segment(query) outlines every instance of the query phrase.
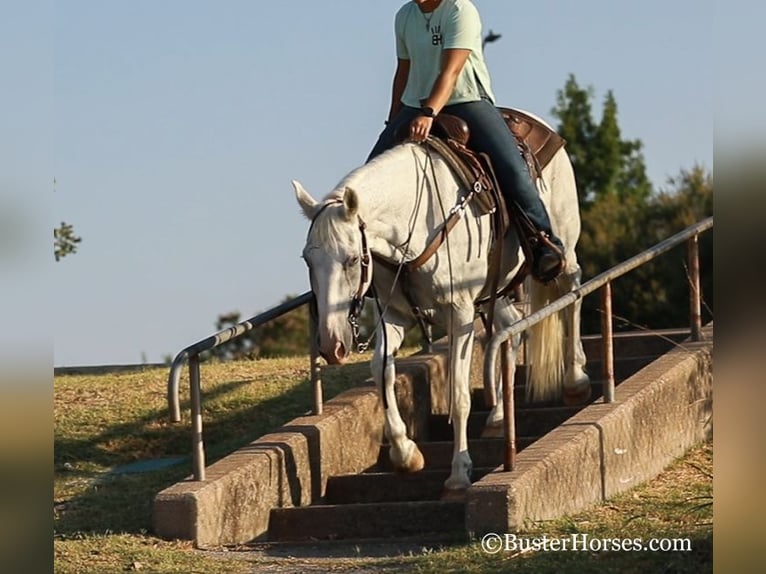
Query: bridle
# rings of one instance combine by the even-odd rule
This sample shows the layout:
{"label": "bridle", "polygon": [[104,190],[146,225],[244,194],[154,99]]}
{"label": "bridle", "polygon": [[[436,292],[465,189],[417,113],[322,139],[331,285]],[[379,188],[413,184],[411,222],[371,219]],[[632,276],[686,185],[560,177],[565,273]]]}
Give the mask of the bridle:
{"label": "bridle", "polygon": [[[360,259],[360,280],[356,291],[350,303],[347,320],[351,327],[353,340],[357,346],[360,353],[366,351],[369,345],[369,340],[359,343],[359,321],[364,305],[365,294],[370,287],[370,277],[371,253],[369,249],[366,233],[366,224],[359,215],[357,215],[358,227],[361,235],[362,253]],[[343,202],[341,200],[337,200],[326,203],[319,209],[312,219],[308,234],[310,235],[312,229],[317,218],[328,206]]]}
{"label": "bridle", "polygon": [[358,226],[361,235],[362,253],[360,260],[360,281],[357,290],[352,299],[349,310],[347,319],[352,329],[353,340],[357,344],[359,352],[364,352],[367,348],[369,344],[369,339],[363,343],[358,343],[359,333],[359,327],[358,320],[363,310],[366,291],[370,286],[370,268],[371,258],[365,231],[367,226],[364,221],[357,214]]}

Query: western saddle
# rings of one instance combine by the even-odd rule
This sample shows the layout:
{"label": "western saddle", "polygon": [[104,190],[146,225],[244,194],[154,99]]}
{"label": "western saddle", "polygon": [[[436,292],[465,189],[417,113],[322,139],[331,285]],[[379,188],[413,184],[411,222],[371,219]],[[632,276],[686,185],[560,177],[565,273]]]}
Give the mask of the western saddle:
{"label": "western saddle", "polygon": [[[452,211],[442,226],[419,256],[404,264],[403,290],[423,331],[425,338],[429,339],[421,310],[412,297],[408,285],[409,273],[418,269],[435,253],[470,203],[475,202],[480,214],[491,214],[493,243],[490,250],[488,275],[484,290],[476,305],[488,303],[489,316],[485,324],[490,335],[495,298],[507,295],[521,284],[531,269],[532,253],[538,241],[549,241],[531,222],[515,201],[508,202],[501,192],[489,157],[469,148],[470,131],[465,121],[455,116],[440,114],[435,119],[427,145],[442,157],[469,192]],[[565,142],[563,138],[537,119],[521,111],[509,108],[498,108],[514,137],[534,184],[542,178],[542,172]],[[498,290],[503,241],[512,221],[516,227],[518,236],[525,255],[525,262],[509,283]],[[404,141],[409,134],[403,131],[409,127],[405,123],[397,134],[398,141]]]}

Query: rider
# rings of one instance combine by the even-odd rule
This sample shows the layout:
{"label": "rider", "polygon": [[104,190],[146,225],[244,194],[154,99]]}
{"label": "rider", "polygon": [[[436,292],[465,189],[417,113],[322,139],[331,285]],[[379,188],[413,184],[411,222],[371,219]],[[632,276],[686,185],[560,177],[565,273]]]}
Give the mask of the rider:
{"label": "rider", "polygon": [[554,279],[563,267],[563,245],[553,234],[549,217],[533,183],[510,130],[495,105],[488,71],[483,55],[481,24],[478,11],[470,0],[411,0],[400,8],[395,17],[396,46],[398,62],[393,82],[391,105],[386,126],[369,156],[368,161],[396,144],[396,133],[403,124],[409,124],[410,140],[422,143],[429,135],[435,116],[441,112],[457,116],[466,122],[471,132],[471,148],[485,153],[490,157],[501,188],[506,196],[515,201],[535,226],[549,241],[537,242],[533,252],[532,275],[543,282]]}

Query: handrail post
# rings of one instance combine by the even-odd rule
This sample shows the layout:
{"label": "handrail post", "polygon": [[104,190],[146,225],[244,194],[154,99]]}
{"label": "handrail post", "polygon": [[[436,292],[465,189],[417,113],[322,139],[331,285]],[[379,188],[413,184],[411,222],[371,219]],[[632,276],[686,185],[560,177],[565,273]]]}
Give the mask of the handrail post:
{"label": "handrail post", "polygon": [[700,341],[702,337],[701,310],[699,248],[699,235],[695,234],[688,241],[689,288],[690,294],[690,321],[691,339],[694,341]]}
{"label": "handrail post", "polygon": [[603,286],[601,290],[602,318],[602,328],[603,362],[604,385],[603,394],[605,403],[610,403],[614,402],[615,385],[613,352],[614,354],[613,343],[612,310],[612,298],[611,281],[607,281]]}
{"label": "handrail post", "polygon": [[320,359],[318,349],[318,337],[316,305],[316,301],[312,298],[309,305],[310,369],[310,379],[313,391],[313,415],[321,415],[323,412],[323,393],[320,369]]}
{"label": "handrail post", "polygon": [[168,384],[167,397],[169,408],[169,415],[171,422],[177,423],[181,421],[181,416],[179,396],[179,388],[181,367],[186,355],[182,352],[174,360],[170,371]]}
{"label": "handrail post", "polygon": [[504,437],[505,441],[504,450],[504,471],[509,472],[513,470],[515,466],[516,452],[516,441],[515,410],[514,406],[515,402],[512,370],[514,367],[510,362],[511,355],[510,348],[510,340],[505,340],[501,345],[501,363],[502,377],[503,403]]}
{"label": "handrail post", "polygon": [[189,369],[191,402],[192,422],[192,445],[193,471],[194,479],[198,481],[205,481],[205,457],[203,440],[202,417],[200,383],[200,374],[199,355],[195,354],[189,357]]}

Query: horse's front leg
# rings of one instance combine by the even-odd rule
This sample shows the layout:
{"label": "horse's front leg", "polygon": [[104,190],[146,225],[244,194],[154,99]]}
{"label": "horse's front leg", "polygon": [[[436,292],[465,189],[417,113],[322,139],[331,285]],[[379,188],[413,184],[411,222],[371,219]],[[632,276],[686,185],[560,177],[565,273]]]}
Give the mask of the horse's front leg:
{"label": "horse's front leg", "polygon": [[400,346],[405,334],[405,328],[401,325],[386,322],[377,328],[375,351],[371,363],[372,375],[380,391],[384,406],[385,418],[385,434],[389,441],[390,447],[389,455],[395,469],[400,472],[411,473],[419,471],[424,467],[424,457],[414,441],[407,437],[407,430],[398,408],[395,392],[395,381],[396,377],[394,355]]}
{"label": "horse's front leg", "polygon": [[467,428],[471,405],[470,370],[474,338],[473,320],[474,310],[472,306],[468,309],[454,309],[453,314],[453,334],[450,338],[449,359],[449,369],[451,396],[451,410],[454,438],[451,474],[445,482],[445,498],[462,497],[466,490],[471,484],[472,463],[468,450]]}

